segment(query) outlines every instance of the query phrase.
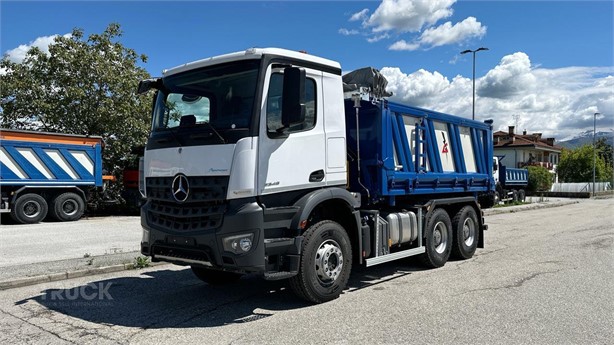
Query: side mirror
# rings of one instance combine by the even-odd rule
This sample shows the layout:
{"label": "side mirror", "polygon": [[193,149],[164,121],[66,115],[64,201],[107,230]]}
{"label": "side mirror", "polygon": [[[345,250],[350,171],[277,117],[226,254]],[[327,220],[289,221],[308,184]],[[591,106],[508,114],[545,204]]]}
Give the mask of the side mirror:
{"label": "side mirror", "polygon": [[148,79],[140,81],[137,90],[137,94],[140,95],[145,93],[152,89],[160,89],[162,85],[161,80],[160,78],[155,78],[151,79]]}
{"label": "side mirror", "polygon": [[283,128],[287,128],[292,125],[299,124],[305,121],[305,85],[306,73],[304,69],[293,67],[288,67],[284,69],[284,73],[282,97],[282,107],[281,120]]}

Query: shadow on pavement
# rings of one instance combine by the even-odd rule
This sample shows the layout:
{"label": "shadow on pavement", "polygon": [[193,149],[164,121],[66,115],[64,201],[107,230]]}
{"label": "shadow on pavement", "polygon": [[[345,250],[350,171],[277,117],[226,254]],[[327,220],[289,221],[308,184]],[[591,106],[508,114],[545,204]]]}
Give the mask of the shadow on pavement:
{"label": "shadow on pavement", "polygon": [[[63,289],[50,289],[43,291],[41,295],[16,302],[16,306],[33,301],[50,310],[76,318],[95,323],[144,328],[163,328],[212,327],[254,321],[271,316],[277,312],[308,307],[311,305],[299,299],[292,293],[286,281],[267,281],[255,275],[243,277],[239,283],[222,286],[210,286],[197,279],[188,268],[184,270],[160,270],[147,272],[135,277],[124,277],[95,281],[79,286]],[[398,262],[367,268],[359,268],[352,273],[346,294],[404,276],[421,269],[412,263],[400,267]]]}

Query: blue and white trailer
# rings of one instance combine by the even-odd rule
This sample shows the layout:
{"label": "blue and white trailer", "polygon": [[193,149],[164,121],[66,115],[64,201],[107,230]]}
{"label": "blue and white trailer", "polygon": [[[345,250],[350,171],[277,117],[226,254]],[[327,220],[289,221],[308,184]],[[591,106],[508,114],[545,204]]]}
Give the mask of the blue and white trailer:
{"label": "blue and white trailer", "polygon": [[163,77],[141,81],[138,93],[156,89],[151,131],[144,155],[143,171],[145,203],[141,210],[143,233],[140,251],[154,260],[190,266],[197,277],[209,283],[221,283],[235,280],[245,273],[260,273],[268,280],[289,279],[294,293],[309,301],[318,303],[337,298],[346,286],[353,265],[371,266],[416,255],[429,267],[442,267],[451,255],[464,259],[470,258],[484,243],[483,231],[487,229],[478,199],[494,193],[492,129],[490,124],[390,102],[385,89],[386,81],[376,70],[366,69],[342,76],[340,63],[303,53],[274,48],[252,49],[193,62],[165,71]]}
{"label": "blue and white trailer", "polygon": [[0,181],[1,197],[0,212],[5,213],[9,212],[14,220],[20,223],[37,223],[49,216],[57,221],[71,221],[79,219],[84,213],[89,187],[103,187],[102,162],[102,138],[100,137],[1,129],[0,134]]}

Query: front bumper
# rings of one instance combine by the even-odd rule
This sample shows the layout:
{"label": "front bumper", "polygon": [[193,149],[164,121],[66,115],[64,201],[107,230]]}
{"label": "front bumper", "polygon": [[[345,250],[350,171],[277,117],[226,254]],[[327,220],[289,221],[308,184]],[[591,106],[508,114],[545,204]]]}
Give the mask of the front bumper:
{"label": "front bumper", "polygon": [[[215,227],[202,228],[194,227],[187,221],[183,221],[181,226],[176,226],[172,223],[161,222],[156,218],[159,208],[148,201],[141,209],[141,223],[144,233],[141,245],[141,253],[152,258],[152,262],[163,261],[183,265],[194,265],[241,273],[264,273],[266,279],[280,279],[289,277],[297,273],[303,236],[265,238],[266,229],[288,228],[293,214],[287,211],[264,210],[253,198],[229,201],[225,206],[223,217],[215,222]],[[224,239],[242,235],[251,236],[252,244],[250,250],[240,254],[227,250],[229,246],[224,247]],[[202,220],[195,223],[202,224]]]}
{"label": "front bumper", "polygon": [[[265,251],[263,231],[263,209],[254,201],[236,200],[228,203],[223,219],[219,221],[219,227],[202,229],[198,225],[203,222],[196,222],[196,226],[173,228],[169,222],[166,228],[160,221],[152,220],[152,203],[148,202],[141,208],[141,224],[144,230],[148,232],[148,236],[144,236],[141,246],[141,254],[153,257],[152,261],[165,261],[180,264],[197,265],[242,272],[265,271]],[[224,250],[223,238],[252,233],[252,247],[247,253],[238,254]]]}

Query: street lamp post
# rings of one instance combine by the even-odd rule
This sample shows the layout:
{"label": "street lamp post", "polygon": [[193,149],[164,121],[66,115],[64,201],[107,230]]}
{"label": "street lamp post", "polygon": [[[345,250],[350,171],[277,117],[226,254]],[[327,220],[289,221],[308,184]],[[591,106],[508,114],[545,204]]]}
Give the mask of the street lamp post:
{"label": "street lamp post", "polygon": [[596,116],[601,114],[599,113],[594,113],[594,121],[593,142],[593,168],[592,189],[592,194],[594,198],[595,192],[595,183],[596,177],[595,179],[596,171],[596,148],[595,144],[596,128]]}
{"label": "street lamp post", "polygon": [[473,102],[472,119],[475,120],[475,53],[479,51],[485,51],[490,49],[483,47],[482,47],[475,50],[465,50],[460,53],[461,54],[472,53],[473,55]]}

